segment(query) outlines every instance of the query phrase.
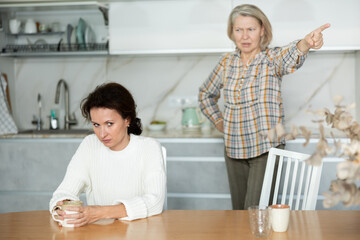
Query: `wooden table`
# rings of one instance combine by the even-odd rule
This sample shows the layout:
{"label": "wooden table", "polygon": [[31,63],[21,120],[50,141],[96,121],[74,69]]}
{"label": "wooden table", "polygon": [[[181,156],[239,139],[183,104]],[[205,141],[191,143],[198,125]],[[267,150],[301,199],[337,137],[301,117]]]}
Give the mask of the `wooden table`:
{"label": "wooden table", "polygon": [[[175,240],[182,239],[190,240],[199,239],[209,240],[236,239],[256,239],[252,235],[250,231],[247,211],[215,210],[169,210],[160,215],[144,219],[128,222],[116,220],[103,220],[93,224],[78,228],[64,228],[60,227],[52,220],[48,211],[34,211],[28,212],[6,213],[0,214],[0,239],[83,239],[87,240],[96,239],[106,240],[107,239],[129,239],[133,240],[142,239],[154,239],[158,240],[167,239]],[[274,231],[269,239],[280,240],[293,239],[316,240],[320,239],[333,240],[331,239],[341,240],[360,239],[360,211],[291,211],[289,230],[285,233],[275,233]]]}

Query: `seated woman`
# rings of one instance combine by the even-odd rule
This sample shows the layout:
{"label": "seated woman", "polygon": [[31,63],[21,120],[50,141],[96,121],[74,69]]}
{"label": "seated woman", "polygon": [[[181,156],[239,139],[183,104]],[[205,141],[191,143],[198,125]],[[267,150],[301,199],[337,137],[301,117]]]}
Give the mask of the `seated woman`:
{"label": "seated woman", "polygon": [[[50,211],[56,211],[59,219],[75,219],[67,221],[77,227],[103,219],[112,219],[131,220],[143,218],[162,213],[165,198],[166,184],[166,177],[161,146],[155,139],[139,136],[142,132],[140,119],[136,117],[136,105],[130,92],[120,84],[114,83],[108,83],[99,86],[81,102],[82,115],[93,124],[94,134],[85,137],[69,163],[64,179],[53,195],[50,201]],[[68,214],[55,208],[68,200],[78,200],[81,192],[86,192],[87,206],[75,207],[78,214]]]}

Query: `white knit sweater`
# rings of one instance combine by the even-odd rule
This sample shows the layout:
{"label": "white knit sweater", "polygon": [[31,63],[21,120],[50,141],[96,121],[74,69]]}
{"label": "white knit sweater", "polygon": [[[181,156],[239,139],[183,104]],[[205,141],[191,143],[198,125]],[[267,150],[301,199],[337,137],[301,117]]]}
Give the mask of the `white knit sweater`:
{"label": "white knit sweater", "polygon": [[165,198],[166,184],[166,178],[165,169],[161,146],[157,141],[151,138],[130,134],[130,141],[127,147],[121,151],[112,151],[107,147],[93,134],[86,137],[82,142],[71,160],[69,164],[63,181],[54,193],[49,205],[51,212],[57,202],[66,199],[79,200],[79,194],[85,191],[88,205],[114,205],[123,203],[126,209],[128,217],[122,218],[122,220],[131,220],[143,218],[162,213]]}

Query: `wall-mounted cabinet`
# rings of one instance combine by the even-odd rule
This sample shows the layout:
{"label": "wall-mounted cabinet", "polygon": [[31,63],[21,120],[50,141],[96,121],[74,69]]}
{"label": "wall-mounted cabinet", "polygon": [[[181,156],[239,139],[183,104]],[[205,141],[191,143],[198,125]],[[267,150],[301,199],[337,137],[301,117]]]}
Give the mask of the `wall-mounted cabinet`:
{"label": "wall-mounted cabinet", "polygon": [[1,56],[53,56],[76,55],[108,55],[108,6],[97,2],[42,2],[40,3],[28,3],[0,4],[0,11],[3,24],[3,30],[0,34],[1,46]]}
{"label": "wall-mounted cabinet", "polygon": [[163,54],[202,53],[219,53],[232,51],[234,46],[227,36],[227,23],[229,14],[235,6],[246,3],[254,4],[261,8],[268,17],[273,27],[273,40],[270,46],[283,46],[294,40],[302,38],[316,28],[326,23],[330,23],[332,27],[324,31],[325,42],[323,48],[316,51],[327,52],[344,52],[360,50],[360,16],[357,12],[360,8],[360,0],[348,0],[342,3],[342,7],[348,11],[338,11],[338,4],[329,4],[327,0],[311,1],[267,0],[255,0],[251,1],[241,0],[195,0],[191,1],[177,0],[153,0],[147,1],[135,0],[129,1],[109,2],[109,29],[110,43],[109,50],[110,54]]}
{"label": "wall-mounted cabinet", "polygon": [[133,1],[111,2],[109,5],[109,16],[110,54],[152,54],[175,53],[208,53],[225,52],[232,49],[232,43],[228,38],[226,34],[228,13],[231,11],[231,2],[220,0],[207,0],[187,1],[179,0],[169,1],[154,0],[150,1]]}

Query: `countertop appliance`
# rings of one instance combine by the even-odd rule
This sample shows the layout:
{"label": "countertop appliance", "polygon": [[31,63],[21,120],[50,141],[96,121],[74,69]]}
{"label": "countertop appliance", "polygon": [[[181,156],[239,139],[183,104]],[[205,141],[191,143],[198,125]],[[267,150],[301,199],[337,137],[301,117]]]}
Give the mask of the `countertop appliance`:
{"label": "countertop appliance", "polygon": [[204,118],[200,111],[200,109],[196,107],[184,107],[183,109],[182,122],[182,126],[183,130],[188,131],[193,131],[193,130],[197,131],[201,129],[201,125],[204,121]]}

